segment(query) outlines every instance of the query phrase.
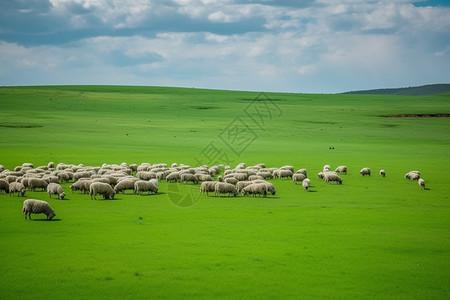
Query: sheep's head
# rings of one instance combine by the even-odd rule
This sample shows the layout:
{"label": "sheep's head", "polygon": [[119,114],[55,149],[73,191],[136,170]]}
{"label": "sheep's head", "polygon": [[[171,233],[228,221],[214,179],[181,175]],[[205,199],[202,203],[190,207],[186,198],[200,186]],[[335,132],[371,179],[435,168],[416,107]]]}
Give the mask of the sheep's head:
{"label": "sheep's head", "polygon": [[47,215],[47,220],[52,220],[56,215],[54,211],[53,211]]}
{"label": "sheep's head", "polygon": [[62,200],[63,200],[66,194],[64,193],[66,192],[61,192],[63,193],[59,194],[59,199]]}
{"label": "sheep's head", "polygon": [[22,197],[23,196],[25,195],[25,191],[27,190],[23,189],[20,191]]}

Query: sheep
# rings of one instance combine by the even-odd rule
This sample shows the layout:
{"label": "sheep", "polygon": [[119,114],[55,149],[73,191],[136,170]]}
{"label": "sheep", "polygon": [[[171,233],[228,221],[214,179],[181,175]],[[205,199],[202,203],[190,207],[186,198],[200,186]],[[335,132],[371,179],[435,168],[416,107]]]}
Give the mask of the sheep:
{"label": "sheep", "polygon": [[77,172],[73,174],[73,178],[74,182],[78,181],[81,178],[90,178],[90,177],[92,174],[88,172]]}
{"label": "sheep", "polygon": [[247,186],[256,183],[253,181],[240,181],[236,183],[236,186],[235,184],[238,193],[241,193],[242,189]]}
{"label": "sheep", "polygon": [[47,192],[50,198],[51,198],[51,195],[56,194],[60,200],[63,200],[65,196],[65,193],[60,185],[56,183],[49,183],[49,184],[47,187]]}
{"label": "sheep", "polygon": [[151,181],[150,181],[139,180],[134,183],[134,194],[141,194],[144,192],[152,193],[157,194],[158,192],[158,185]]}
{"label": "sheep", "polygon": [[205,193],[209,196],[208,192],[214,192],[215,190],[215,185],[219,182],[215,181],[205,181],[201,183],[200,190],[201,193]]}
{"label": "sheep", "polygon": [[338,166],[335,170],[336,173],[340,173],[347,174],[347,166]]}
{"label": "sheep", "polygon": [[421,189],[425,189],[425,183],[424,179],[420,178],[418,179],[418,183]]}
{"label": "sheep", "polygon": [[252,175],[248,177],[248,180],[251,181],[260,180],[264,180],[265,178],[261,176],[257,175]]}
{"label": "sheep", "polygon": [[22,183],[18,182],[12,182],[9,184],[9,188],[10,198],[13,193],[17,192],[17,196],[19,196],[19,192],[23,197],[25,194],[25,187]]}
{"label": "sheep", "polygon": [[271,175],[273,174],[267,171],[258,171],[256,175],[263,177],[265,179],[270,179],[274,176]]}
{"label": "sheep", "polygon": [[233,175],[232,173],[232,177],[233,177],[239,181],[244,181],[248,179],[249,175],[246,173],[234,173]]}
{"label": "sheep", "polygon": [[297,182],[301,182],[306,178],[305,174],[301,173],[297,173],[292,175],[292,179],[295,184],[297,184]]}
{"label": "sheep", "polygon": [[225,183],[229,183],[235,185],[239,182],[239,180],[233,177],[227,177],[229,178],[225,178],[224,181]]}
{"label": "sheep", "polygon": [[370,168],[364,167],[366,168],[361,169],[360,171],[360,175],[363,176],[367,175],[369,176],[371,175],[371,171]]}
{"label": "sheep", "polygon": [[173,181],[178,182],[176,181],[180,180],[180,176],[179,172],[173,172],[169,174],[166,177],[166,181],[169,182]]}
{"label": "sheep", "polygon": [[151,179],[157,178],[156,177],[156,172],[141,171],[136,173],[136,177],[142,180],[147,181]]}
{"label": "sheep", "polygon": [[340,184],[342,184],[342,179],[339,175],[329,172],[325,172],[324,175],[324,181],[327,182],[332,182],[334,181]]}
{"label": "sheep", "polygon": [[45,191],[48,185],[48,183],[44,180],[40,178],[30,178],[28,183],[29,187],[32,191],[35,191],[37,187],[38,188],[42,189],[42,191]]}
{"label": "sheep", "polygon": [[[100,182],[107,183],[111,185],[110,180],[107,178],[102,177],[98,178],[95,178],[91,180],[91,183],[96,182]],[[84,182],[83,180],[82,182]]]}
{"label": "sheep", "polygon": [[259,195],[263,195],[261,196],[266,197],[267,195],[267,188],[265,184],[263,183],[253,183],[243,188],[241,192],[243,196],[250,194],[251,194],[254,196]]}
{"label": "sheep", "polygon": [[3,172],[5,169],[3,165],[0,165],[0,172]]}
{"label": "sheep", "polygon": [[310,181],[305,179],[305,180],[302,181],[302,186],[305,191],[309,191],[309,185]]}
{"label": "sheep", "polygon": [[310,179],[309,178],[305,178],[302,182],[304,181],[308,183],[309,186],[311,183]]}
{"label": "sheep", "polygon": [[295,170],[293,166],[289,165],[287,165],[280,167],[279,170],[289,170],[293,173],[294,173],[294,169]]}
{"label": "sheep", "polygon": [[54,162],[49,162],[47,166],[49,168],[55,168]]}
{"label": "sheep", "polygon": [[385,170],[383,169],[381,169],[379,173],[381,175],[379,176],[385,177]]}
{"label": "sheep", "polygon": [[276,171],[276,174],[274,171],[274,177],[277,178],[281,178],[279,179],[286,178],[292,178],[293,174],[293,171],[288,169],[280,169]]}
{"label": "sheep", "polygon": [[[96,195],[98,194],[102,194],[105,200],[106,199],[114,199],[115,194],[116,194],[112,187],[109,184],[100,182],[95,182],[90,185],[90,194],[91,200],[94,199],[96,200]],[[134,186],[133,184],[133,188],[134,190]]]}
{"label": "sheep", "polygon": [[6,176],[5,180],[9,183],[8,184],[17,180],[18,176],[13,175],[10,175]]}
{"label": "sheep", "polygon": [[228,195],[232,194],[235,196],[237,196],[237,192],[236,187],[232,184],[223,182],[219,182],[215,185],[214,196],[216,197],[220,194],[228,194]]}
{"label": "sheep", "polygon": [[9,193],[9,185],[7,181],[3,179],[0,179],[0,191],[4,191],[5,193]]}
{"label": "sheep", "polygon": [[[134,192],[134,183],[137,181],[130,178],[128,178],[118,182],[114,188],[115,193],[119,193],[120,192],[124,193],[125,190],[133,190]],[[135,178],[138,180],[140,179]]]}
{"label": "sheep", "polygon": [[195,174],[194,176],[196,177],[198,181],[212,181],[212,179],[211,175],[207,174]]}
{"label": "sheep", "polygon": [[330,165],[324,165],[323,170],[323,172],[326,172],[331,170],[331,169]]}
{"label": "sheep", "polygon": [[418,171],[411,171],[407,173],[406,173],[404,177],[405,179],[414,180],[418,180],[420,177],[420,172]]}
{"label": "sheep", "polygon": [[194,184],[198,184],[198,179],[193,174],[187,173],[183,173],[185,174],[181,174],[180,178],[181,182],[183,182],[185,184],[189,181],[193,183]]}
{"label": "sheep", "polygon": [[29,168],[35,169],[34,168],[34,164],[30,163],[24,163],[23,162],[22,167]]}
{"label": "sheep", "polygon": [[296,173],[298,174],[301,173],[299,174],[304,174],[306,178],[307,176],[307,170],[304,168],[299,169]]}
{"label": "sheep", "polygon": [[59,183],[59,178],[56,176],[45,176],[41,179],[43,179],[48,183]]}
{"label": "sheep", "polygon": [[84,182],[82,181],[78,181],[74,183],[68,187],[73,191],[71,192],[78,191],[84,191]]}
{"label": "sheep", "polygon": [[266,185],[267,189],[267,191],[271,193],[273,195],[277,194],[276,193],[276,190],[273,184],[267,181],[263,180],[255,180],[257,181],[252,181],[249,183],[258,183],[256,184],[262,183]]}
{"label": "sheep", "polygon": [[25,216],[25,219],[27,219],[27,215],[30,220],[31,220],[31,214],[39,214],[43,213],[47,216],[47,220],[52,220],[56,215],[54,211],[46,201],[39,200],[33,199],[28,199],[24,201],[23,205],[22,212]]}
{"label": "sheep", "polygon": [[70,175],[65,171],[61,171],[57,173],[57,177],[58,177],[60,183],[65,183],[69,181],[70,179]]}

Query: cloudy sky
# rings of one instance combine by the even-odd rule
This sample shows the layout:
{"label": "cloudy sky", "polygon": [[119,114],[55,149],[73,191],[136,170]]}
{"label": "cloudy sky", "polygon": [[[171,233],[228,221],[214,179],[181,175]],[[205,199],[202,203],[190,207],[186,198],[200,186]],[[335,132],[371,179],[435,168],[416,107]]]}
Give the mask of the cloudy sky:
{"label": "cloudy sky", "polygon": [[87,84],[159,85],[240,90],[331,93],[364,89],[408,86],[450,82],[450,1],[385,0],[120,0],[6,0],[0,2],[0,85]]}

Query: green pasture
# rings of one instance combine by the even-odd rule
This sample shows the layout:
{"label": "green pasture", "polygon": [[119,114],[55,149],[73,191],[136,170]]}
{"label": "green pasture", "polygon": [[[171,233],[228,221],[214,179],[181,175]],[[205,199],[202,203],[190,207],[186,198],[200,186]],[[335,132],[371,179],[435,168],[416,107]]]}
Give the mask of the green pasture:
{"label": "green pasture", "polygon": [[[25,162],[46,165],[49,161],[97,166],[107,163],[183,163],[193,166],[222,163],[234,166],[243,161],[248,165],[264,163],[269,167],[288,165],[307,169],[312,182],[311,192],[306,192],[289,180],[272,180],[277,190],[275,197],[215,197],[198,194],[199,186],[160,182],[160,192],[156,195],[136,196],[129,192],[117,195],[115,200],[90,200],[89,196],[70,192],[69,184],[63,184],[68,200],[49,199],[45,192],[27,192],[25,198],[0,193],[0,299],[101,299],[197,298],[248,299],[256,298],[303,299],[447,299],[450,292],[450,189],[448,171],[450,164],[450,118],[386,118],[379,115],[439,113],[450,113],[450,95],[422,96],[321,95],[268,93],[152,87],[92,86],[42,86],[38,87],[0,87],[0,164],[11,170]],[[33,221],[25,220],[21,210],[23,201],[28,198],[46,200],[56,212],[55,221],[47,222],[44,215],[32,215]],[[343,176],[343,185],[324,183],[316,177],[324,164],[349,166],[349,173]],[[427,190],[421,190],[417,183],[405,180],[402,175],[411,170],[419,170],[427,185]],[[370,177],[360,177],[359,169],[369,166],[374,174]],[[378,176],[379,169],[386,169],[386,178]]]}

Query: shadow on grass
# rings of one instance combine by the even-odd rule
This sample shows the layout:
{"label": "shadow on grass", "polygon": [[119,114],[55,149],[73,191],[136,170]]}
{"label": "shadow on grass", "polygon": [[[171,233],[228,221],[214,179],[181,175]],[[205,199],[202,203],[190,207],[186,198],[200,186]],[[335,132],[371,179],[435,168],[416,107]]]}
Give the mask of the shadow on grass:
{"label": "shadow on grass", "polygon": [[31,221],[45,221],[54,222],[58,222],[62,220],[62,219],[53,218],[52,220],[42,219],[31,219]]}

